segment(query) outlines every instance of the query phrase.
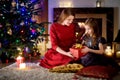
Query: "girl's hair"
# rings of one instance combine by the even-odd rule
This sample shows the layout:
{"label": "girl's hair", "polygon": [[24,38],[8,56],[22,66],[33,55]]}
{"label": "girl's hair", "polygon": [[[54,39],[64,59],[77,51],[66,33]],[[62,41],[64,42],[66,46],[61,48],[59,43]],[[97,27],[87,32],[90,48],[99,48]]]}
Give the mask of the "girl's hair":
{"label": "girl's hair", "polygon": [[74,17],[74,15],[73,11],[69,8],[65,9],[64,8],[60,15],[57,22],[60,23],[62,23],[68,16],[73,15]]}
{"label": "girl's hair", "polygon": [[99,37],[100,36],[99,31],[97,20],[94,18],[89,18],[85,21],[85,25],[86,25],[90,26],[93,30],[94,31],[93,36],[94,37]]}
{"label": "girl's hair", "polygon": [[85,21],[85,25],[91,26],[89,27],[93,29],[93,37],[92,35],[93,39],[93,46],[96,42],[96,39],[100,36],[99,31],[97,20],[94,18],[89,18]]}

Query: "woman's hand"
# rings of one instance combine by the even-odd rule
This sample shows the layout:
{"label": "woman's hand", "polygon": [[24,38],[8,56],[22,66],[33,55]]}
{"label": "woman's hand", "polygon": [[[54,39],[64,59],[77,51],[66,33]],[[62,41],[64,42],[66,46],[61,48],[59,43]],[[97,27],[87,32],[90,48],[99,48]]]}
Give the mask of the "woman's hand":
{"label": "woman's hand", "polygon": [[75,57],[70,53],[72,52],[67,52],[67,56],[73,58]]}

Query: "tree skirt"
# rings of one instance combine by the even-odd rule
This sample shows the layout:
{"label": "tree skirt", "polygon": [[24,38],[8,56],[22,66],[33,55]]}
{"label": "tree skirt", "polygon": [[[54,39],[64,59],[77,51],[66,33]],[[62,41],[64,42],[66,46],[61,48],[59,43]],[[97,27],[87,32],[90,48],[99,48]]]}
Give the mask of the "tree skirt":
{"label": "tree skirt", "polygon": [[[55,73],[49,72],[49,70],[40,66],[35,63],[26,63],[27,68],[23,69],[19,69],[16,65],[16,63],[14,63],[10,65],[1,69],[0,70],[0,80],[74,80],[72,79],[74,75],[74,73]],[[88,78],[82,77],[82,80],[89,80],[87,79],[92,80],[101,80],[103,79]],[[119,78],[118,76],[119,79],[116,80],[120,80],[120,76]]]}

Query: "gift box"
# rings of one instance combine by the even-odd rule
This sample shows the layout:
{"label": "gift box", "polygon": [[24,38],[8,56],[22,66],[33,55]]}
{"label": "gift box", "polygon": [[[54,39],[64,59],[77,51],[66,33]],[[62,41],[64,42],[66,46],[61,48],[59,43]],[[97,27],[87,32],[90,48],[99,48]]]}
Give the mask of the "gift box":
{"label": "gift box", "polygon": [[85,54],[81,53],[81,49],[83,48],[70,48],[70,51],[75,58],[76,60],[80,58]]}

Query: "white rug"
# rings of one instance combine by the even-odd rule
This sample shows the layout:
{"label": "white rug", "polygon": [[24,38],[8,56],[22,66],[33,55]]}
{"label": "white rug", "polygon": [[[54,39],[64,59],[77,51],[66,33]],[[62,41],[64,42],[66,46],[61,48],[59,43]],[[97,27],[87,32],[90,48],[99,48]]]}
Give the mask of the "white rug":
{"label": "white rug", "polygon": [[[27,68],[25,69],[19,69],[16,65],[16,63],[14,63],[10,65],[1,69],[0,70],[0,80],[74,80],[72,79],[74,75],[74,73],[55,73],[49,72],[49,70],[37,65],[36,63],[26,63]],[[86,78],[82,77],[82,80],[107,80],[105,79],[100,79],[90,78]],[[120,80],[120,75],[118,75],[113,79],[116,80]]]}
{"label": "white rug", "polygon": [[26,69],[21,69],[17,68],[16,63],[13,64],[8,66],[1,69],[0,70],[0,80],[72,80],[72,78],[74,74],[72,73],[52,73],[48,71],[49,70],[42,67],[37,65],[38,64],[32,63],[26,63],[27,67]]}

